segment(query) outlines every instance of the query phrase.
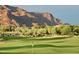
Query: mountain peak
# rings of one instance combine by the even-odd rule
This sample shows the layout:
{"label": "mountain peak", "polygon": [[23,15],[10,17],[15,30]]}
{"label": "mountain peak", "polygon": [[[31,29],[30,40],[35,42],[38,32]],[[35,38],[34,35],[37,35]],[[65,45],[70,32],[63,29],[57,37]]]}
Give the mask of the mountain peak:
{"label": "mountain peak", "polygon": [[39,25],[45,25],[46,24],[51,26],[56,25],[63,24],[59,22],[61,22],[61,19],[60,21],[55,18],[51,13],[47,12],[41,13],[29,12],[21,8],[16,7],[7,5],[0,5],[0,24],[7,25],[11,24],[16,23],[20,25],[26,24],[24,25],[28,26],[32,26],[33,23],[37,23]]}

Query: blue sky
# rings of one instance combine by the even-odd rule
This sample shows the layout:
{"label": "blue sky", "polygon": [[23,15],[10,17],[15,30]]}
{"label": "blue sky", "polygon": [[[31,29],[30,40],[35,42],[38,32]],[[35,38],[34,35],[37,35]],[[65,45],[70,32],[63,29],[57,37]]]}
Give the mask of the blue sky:
{"label": "blue sky", "polygon": [[23,8],[28,11],[33,12],[47,12],[51,13],[56,17],[61,19],[64,23],[68,23],[72,24],[79,25],[79,6],[77,5],[17,5],[17,7]]}

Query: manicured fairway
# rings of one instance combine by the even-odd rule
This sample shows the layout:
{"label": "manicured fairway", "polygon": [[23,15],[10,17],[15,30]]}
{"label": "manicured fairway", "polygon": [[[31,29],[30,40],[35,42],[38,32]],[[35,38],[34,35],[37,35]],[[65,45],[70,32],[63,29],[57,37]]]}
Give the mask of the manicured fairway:
{"label": "manicured fairway", "polygon": [[79,53],[79,36],[75,37],[65,38],[50,38],[36,39],[28,39],[24,38],[18,39],[19,38],[15,39],[3,41],[0,41],[0,53],[15,53],[13,54],[17,53],[22,54],[20,53],[29,54],[60,54],[65,53],[63,54],[67,53],[65,54],[74,53],[72,54],[77,53]]}

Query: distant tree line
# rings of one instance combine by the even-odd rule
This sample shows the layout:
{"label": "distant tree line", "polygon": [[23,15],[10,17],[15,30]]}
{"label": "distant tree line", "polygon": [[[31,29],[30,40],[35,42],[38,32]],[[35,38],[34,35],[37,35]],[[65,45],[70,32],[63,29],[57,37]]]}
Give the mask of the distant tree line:
{"label": "distant tree line", "polygon": [[27,27],[25,26],[17,27],[13,25],[3,26],[5,25],[0,25],[0,35],[5,35],[5,32],[8,32],[7,35],[10,31],[10,36],[12,31],[12,33],[15,32],[15,34],[21,35],[24,36],[28,36],[32,37],[30,36],[35,37],[42,36],[55,35],[77,35],[75,36],[79,35],[79,26],[77,25],[63,25],[49,26],[45,25],[47,26],[37,26]]}

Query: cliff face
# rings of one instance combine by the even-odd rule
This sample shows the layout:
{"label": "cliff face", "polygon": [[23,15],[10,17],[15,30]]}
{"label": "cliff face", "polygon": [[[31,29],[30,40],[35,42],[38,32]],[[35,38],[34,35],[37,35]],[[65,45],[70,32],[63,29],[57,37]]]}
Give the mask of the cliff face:
{"label": "cliff face", "polygon": [[6,5],[4,6],[1,5],[0,8],[0,24],[7,25],[12,24],[17,25],[15,26],[22,25],[31,26],[35,23],[39,25],[50,25],[50,26],[62,24],[61,20],[58,19],[54,17],[51,13],[45,12],[46,13],[41,13],[29,12],[23,9],[16,7]]}
{"label": "cliff face", "polygon": [[10,23],[10,18],[8,16],[8,11],[6,7],[4,6],[0,6],[0,24],[7,25]]}

